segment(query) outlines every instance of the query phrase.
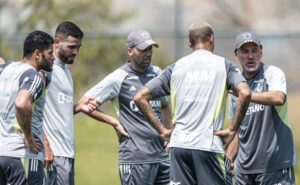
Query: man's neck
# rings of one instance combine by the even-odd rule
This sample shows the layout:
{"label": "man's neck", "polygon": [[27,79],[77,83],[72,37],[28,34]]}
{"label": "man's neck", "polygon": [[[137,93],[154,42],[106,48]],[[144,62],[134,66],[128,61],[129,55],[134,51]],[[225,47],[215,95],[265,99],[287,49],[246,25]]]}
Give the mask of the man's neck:
{"label": "man's neck", "polygon": [[138,66],[132,61],[131,60],[128,62],[131,67],[136,71],[140,72],[141,73],[145,72],[147,68],[145,68]]}
{"label": "man's neck", "polygon": [[21,61],[21,63],[28,64],[32,66],[36,71],[39,71],[40,70],[38,66],[34,60],[26,58],[25,56]]}

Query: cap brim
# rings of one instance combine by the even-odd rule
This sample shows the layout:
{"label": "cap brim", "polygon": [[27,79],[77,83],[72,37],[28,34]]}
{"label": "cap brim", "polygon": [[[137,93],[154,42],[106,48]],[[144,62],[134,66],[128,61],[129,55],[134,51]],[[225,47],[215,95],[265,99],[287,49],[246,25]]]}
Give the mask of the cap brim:
{"label": "cap brim", "polygon": [[144,50],[150,46],[152,45],[153,46],[157,48],[160,46],[155,42],[152,40],[147,40],[145,41],[144,41],[136,46],[135,47],[140,50]]}
{"label": "cap brim", "polygon": [[237,46],[235,50],[239,49],[240,47],[247,43],[254,43],[259,46],[262,47],[261,43],[259,43],[255,41],[251,40],[248,40],[244,42],[239,45],[238,44],[238,48]]}

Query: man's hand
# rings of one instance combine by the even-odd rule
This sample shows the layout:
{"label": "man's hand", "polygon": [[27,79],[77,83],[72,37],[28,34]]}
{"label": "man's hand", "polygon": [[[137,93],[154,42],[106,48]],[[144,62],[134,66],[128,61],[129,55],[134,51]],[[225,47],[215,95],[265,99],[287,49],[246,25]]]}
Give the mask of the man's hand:
{"label": "man's hand", "polygon": [[160,135],[164,141],[169,143],[170,141],[170,139],[173,129],[171,129],[163,128],[163,130],[161,134]]}
{"label": "man's hand", "polygon": [[17,132],[19,133],[18,134],[24,139],[27,146],[30,151],[36,154],[37,154],[42,151],[43,146],[42,145],[41,141],[38,138],[34,137],[30,136],[32,137],[26,138],[25,136],[22,132],[21,130]]}
{"label": "man's hand", "polygon": [[113,124],[112,124],[117,134],[118,138],[119,142],[120,141],[122,136],[124,136],[128,138],[130,138],[130,136],[125,130],[121,123],[117,120],[115,119]]}
{"label": "man's hand", "polygon": [[44,164],[44,168],[48,169],[51,165],[52,164],[54,159],[54,155],[51,148],[50,147],[49,143],[46,143],[45,141],[45,155]]}
{"label": "man's hand", "polygon": [[166,142],[165,140],[164,144],[165,152],[167,152],[168,154],[169,150],[169,142]]}
{"label": "man's hand", "polygon": [[75,104],[74,113],[79,113],[77,112],[81,111],[85,113],[89,113],[94,111],[100,104],[100,102],[91,97],[87,97],[83,96],[80,101],[79,101],[77,105],[76,106]]}
{"label": "man's hand", "polygon": [[215,134],[213,135],[220,136],[224,145],[228,145],[233,139],[235,136],[236,132],[231,130],[228,127],[227,129],[218,131],[213,133]]}

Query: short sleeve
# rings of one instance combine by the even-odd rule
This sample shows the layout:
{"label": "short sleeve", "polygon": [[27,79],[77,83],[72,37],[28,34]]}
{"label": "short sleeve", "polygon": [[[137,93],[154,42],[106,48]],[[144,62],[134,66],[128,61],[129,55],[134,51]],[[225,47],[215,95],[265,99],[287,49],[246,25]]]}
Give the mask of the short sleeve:
{"label": "short sleeve", "polygon": [[22,74],[19,79],[19,90],[27,90],[31,93],[33,101],[34,101],[40,97],[42,93],[44,85],[43,79],[42,78],[39,73],[32,69],[29,69]]}
{"label": "short sleeve", "polygon": [[285,94],[287,94],[287,90],[285,74],[284,73],[280,68],[274,66],[270,66],[266,69],[265,73],[265,77],[269,86],[268,92],[269,91],[280,91],[284,93]]}
{"label": "short sleeve", "polygon": [[124,79],[127,75],[127,72],[123,70],[119,69],[116,70],[107,76],[101,81],[85,93],[85,96],[90,97],[92,97],[99,101],[102,104],[109,100],[111,100],[118,96],[120,91],[121,85]]}
{"label": "short sleeve", "polygon": [[157,97],[166,96],[170,95],[170,83],[171,79],[172,71],[175,65],[176,64],[171,64],[173,65],[168,66],[165,70],[156,77],[144,85],[148,87],[151,93],[154,98]]}
{"label": "short sleeve", "polygon": [[6,67],[10,64],[12,63],[10,62],[8,62],[4,64],[0,64],[0,75],[5,68]]}
{"label": "short sleeve", "polygon": [[234,90],[236,93],[236,87],[238,83],[242,82],[246,82],[245,78],[241,75],[241,73],[239,69],[236,65],[229,61],[225,60],[226,71],[227,73],[227,77],[226,82],[228,91],[229,90]]}

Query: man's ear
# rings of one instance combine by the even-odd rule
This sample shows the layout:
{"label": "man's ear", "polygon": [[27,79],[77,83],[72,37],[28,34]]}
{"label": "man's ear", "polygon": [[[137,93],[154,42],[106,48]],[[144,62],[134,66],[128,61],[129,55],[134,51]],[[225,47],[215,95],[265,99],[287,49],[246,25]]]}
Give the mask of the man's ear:
{"label": "man's ear", "polygon": [[189,47],[192,48],[193,47],[191,41],[190,42],[189,38],[187,42]]}
{"label": "man's ear", "polygon": [[35,49],[33,53],[33,56],[35,60],[38,60],[40,56],[39,57],[40,51],[37,49]]}
{"label": "man's ear", "polygon": [[59,46],[60,41],[61,42],[60,38],[57,38],[57,36],[54,40],[55,48],[58,48]]}
{"label": "man's ear", "polygon": [[132,56],[133,50],[133,48],[127,48],[127,52],[129,56]]}
{"label": "man's ear", "polygon": [[238,61],[237,50],[234,51],[235,57]]}

